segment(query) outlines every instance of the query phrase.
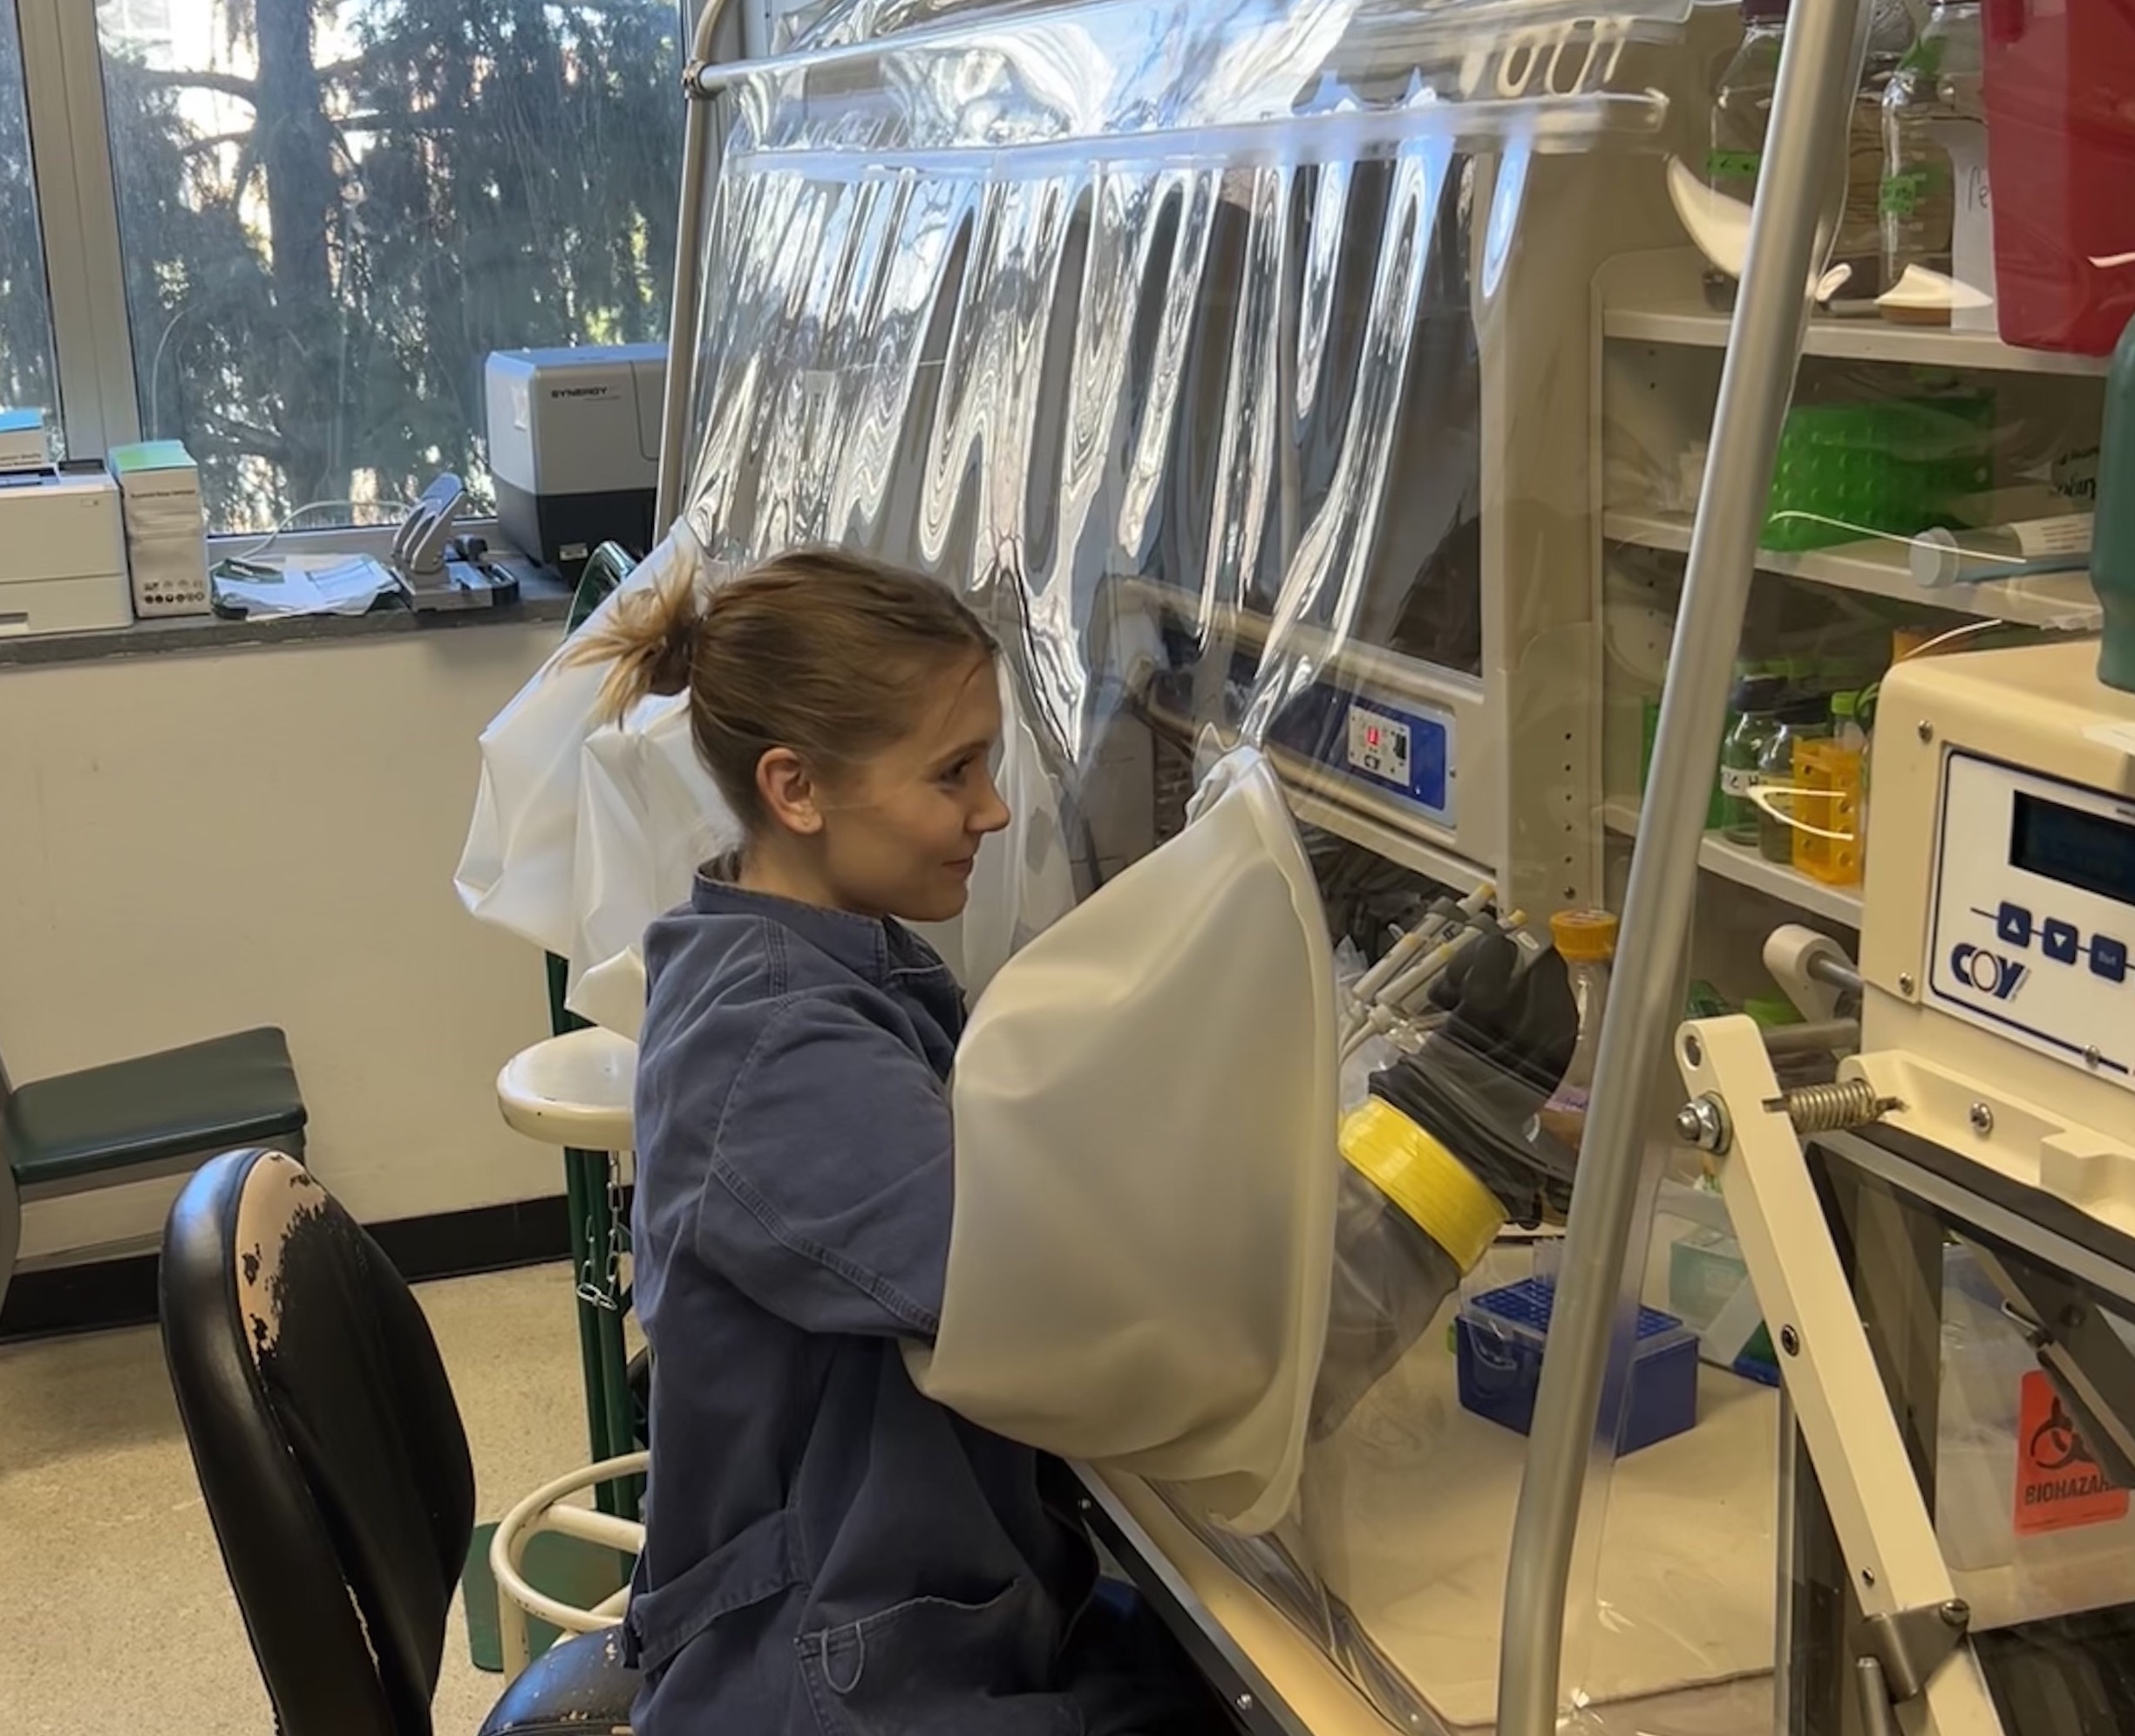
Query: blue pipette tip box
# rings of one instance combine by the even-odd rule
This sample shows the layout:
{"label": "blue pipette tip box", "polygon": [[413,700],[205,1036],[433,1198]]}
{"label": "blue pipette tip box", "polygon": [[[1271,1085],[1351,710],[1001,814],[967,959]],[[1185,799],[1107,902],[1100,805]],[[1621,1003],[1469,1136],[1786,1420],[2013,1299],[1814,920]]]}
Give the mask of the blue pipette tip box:
{"label": "blue pipette tip box", "polygon": [[[1458,1397],[1464,1409],[1525,1435],[1531,1429],[1547,1333],[1554,1308],[1554,1283],[1545,1278],[1531,1277],[1463,1302],[1455,1324]],[[1696,1419],[1698,1344],[1696,1333],[1676,1316],[1642,1307],[1615,1451],[1624,1454],[1691,1429]]]}

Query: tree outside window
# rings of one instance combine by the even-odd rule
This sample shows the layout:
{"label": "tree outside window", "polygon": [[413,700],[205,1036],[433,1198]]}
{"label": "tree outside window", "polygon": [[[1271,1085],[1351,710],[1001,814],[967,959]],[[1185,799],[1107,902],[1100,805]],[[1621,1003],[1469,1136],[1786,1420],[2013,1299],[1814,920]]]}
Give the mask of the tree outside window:
{"label": "tree outside window", "polygon": [[48,286],[28,144],[21,44],[13,0],[0,0],[0,409],[24,407],[56,409],[52,373],[52,338]]}
{"label": "tree outside window", "polygon": [[[99,0],[99,23],[137,385],[145,435],[183,439],[201,462],[212,529],[265,529],[311,502],[343,503],[313,513],[308,525],[391,516],[439,470],[458,470],[482,492],[483,360],[493,349],[662,340],[667,329],[682,120],[677,7],[662,0]],[[11,239],[10,134],[0,112],[0,247]],[[0,331],[0,370],[24,344],[10,295]]]}

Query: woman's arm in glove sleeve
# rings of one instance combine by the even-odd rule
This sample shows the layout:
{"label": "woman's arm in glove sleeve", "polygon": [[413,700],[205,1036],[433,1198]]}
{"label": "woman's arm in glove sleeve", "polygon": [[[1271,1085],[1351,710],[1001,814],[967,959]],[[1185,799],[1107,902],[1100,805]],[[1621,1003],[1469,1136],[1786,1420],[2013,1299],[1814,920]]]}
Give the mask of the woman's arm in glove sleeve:
{"label": "woman's arm in glove sleeve", "polygon": [[938,1328],[953,1208],[953,1130],[946,1091],[930,1066],[898,1036],[847,998],[812,994],[791,999],[764,1028],[731,1093],[719,1127],[694,1229],[699,1257],[768,1311],[807,1331],[931,1339]]}

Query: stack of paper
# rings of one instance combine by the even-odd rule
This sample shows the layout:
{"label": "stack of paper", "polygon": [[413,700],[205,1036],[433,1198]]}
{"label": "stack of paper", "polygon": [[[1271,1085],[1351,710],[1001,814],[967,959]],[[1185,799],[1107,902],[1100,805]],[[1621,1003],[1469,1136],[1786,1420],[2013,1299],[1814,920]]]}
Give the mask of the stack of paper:
{"label": "stack of paper", "polygon": [[378,596],[393,587],[392,575],[382,563],[368,556],[316,559],[291,556],[279,573],[262,572],[239,576],[218,569],[214,582],[217,608],[255,619],[288,616],[327,614],[359,615],[367,611]]}

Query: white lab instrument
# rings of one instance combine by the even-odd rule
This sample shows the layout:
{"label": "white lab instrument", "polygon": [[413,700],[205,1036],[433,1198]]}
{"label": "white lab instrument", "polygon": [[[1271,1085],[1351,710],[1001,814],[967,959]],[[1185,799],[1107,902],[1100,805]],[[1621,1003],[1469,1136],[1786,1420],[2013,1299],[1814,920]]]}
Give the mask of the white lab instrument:
{"label": "white lab instrument", "polygon": [[0,476],[0,635],[37,635],[123,627],[133,619],[119,489],[100,463],[88,461]]}
{"label": "white lab instrument", "polygon": [[658,534],[653,520],[666,346],[652,344],[492,352],[485,372],[489,463],[495,488],[499,524],[507,539],[526,554],[575,579],[595,546],[614,540],[639,557],[648,553]]}
{"label": "white lab instrument", "polygon": [[207,614],[210,609],[205,521],[197,464],[180,440],[157,440],[114,446],[106,460],[120,489],[134,615],[140,618]]}
{"label": "white lab instrument", "polygon": [[[1884,684],[1874,766],[1879,848],[1870,861],[1861,933],[1862,1050],[1832,1086],[1782,1093],[1755,1029],[1742,1018],[1694,1022],[1680,1034],[1678,1060],[1692,1094],[1682,1130],[1711,1154],[1860,1604],[1866,1617],[1859,1662],[1861,1715],[1870,1731],[2002,1732],[2005,1726],[1974,1637],[1976,1591],[1961,1592],[1946,1555],[1921,1491],[1848,1276],[1836,1249],[1801,1142],[1867,1128],[1883,1181],[2000,1250],[1971,1249],[2036,1352],[2078,1468],[2135,1469],[2135,1364],[2090,1286],[2125,1301],[2135,1281],[2116,1248],[2135,1224],[2135,1044],[2128,948],[2135,942],[2135,698],[2098,682],[2096,642],[2064,643],[1903,663]],[[2122,1551],[2089,1578],[2077,1609],[2135,1600]],[[1774,940],[1802,991],[1842,974],[1816,948]]]}
{"label": "white lab instrument", "polygon": [[[1886,684],[1873,771],[1879,840],[1868,867],[1862,944],[1864,1061],[1880,1094],[1907,1105],[1888,1119],[2126,1228],[2135,1228],[2135,698],[2098,684],[2095,641],[2072,641],[2032,648],[1903,664]],[[1991,1139],[1976,1131],[1971,1105],[2006,1106]]]}

